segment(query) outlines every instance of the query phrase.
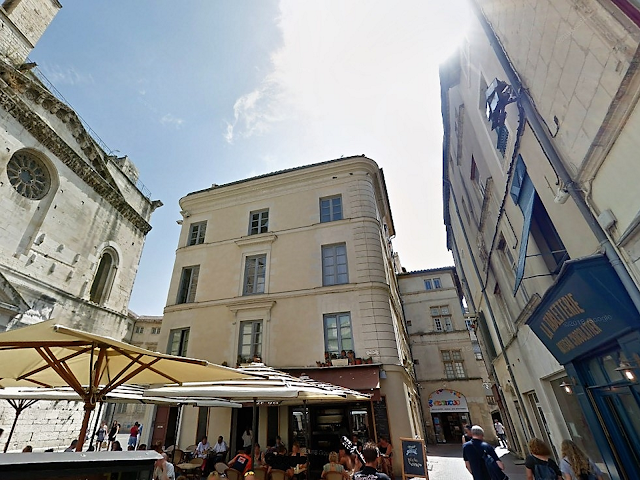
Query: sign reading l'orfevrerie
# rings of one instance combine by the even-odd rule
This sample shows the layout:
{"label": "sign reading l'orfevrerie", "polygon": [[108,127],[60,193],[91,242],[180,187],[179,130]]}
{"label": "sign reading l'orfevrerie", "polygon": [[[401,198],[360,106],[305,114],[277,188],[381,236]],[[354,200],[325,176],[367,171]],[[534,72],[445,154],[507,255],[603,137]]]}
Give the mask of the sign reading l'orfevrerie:
{"label": "sign reading l'orfevrerie", "polygon": [[640,324],[640,316],[614,270],[606,257],[599,255],[566,262],[554,286],[549,289],[527,323],[559,362],[565,364],[606,342],[621,335],[624,331]]}

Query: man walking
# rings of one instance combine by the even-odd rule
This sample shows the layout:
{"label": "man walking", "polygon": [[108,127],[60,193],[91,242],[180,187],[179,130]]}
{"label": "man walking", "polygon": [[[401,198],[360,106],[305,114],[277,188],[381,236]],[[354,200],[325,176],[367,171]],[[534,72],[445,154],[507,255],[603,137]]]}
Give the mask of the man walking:
{"label": "man walking", "polygon": [[463,458],[467,469],[472,475],[474,480],[494,480],[498,478],[507,478],[502,471],[504,470],[504,465],[496,454],[492,446],[483,441],[484,437],[484,431],[479,425],[474,425],[471,429],[472,440],[463,444]]}
{"label": "man walking", "polygon": [[354,473],[353,480],[390,480],[389,476],[383,473],[377,471],[376,467],[378,459],[379,453],[377,446],[375,443],[370,442],[365,444],[362,450],[362,454],[366,463],[360,470]]}
{"label": "man walking", "polygon": [[505,448],[509,448],[507,446],[506,437],[506,433],[503,425],[499,422],[497,418],[495,419],[494,420],[494,428],[502,446]]}
{"label": "man walking", "polygon": [[134,422],[136,423],[131,427],[130,432],[130,436],[128,442],[128,446],[132,446],[134,450],[137,445],[138,440],[139,424],[138,422]]}

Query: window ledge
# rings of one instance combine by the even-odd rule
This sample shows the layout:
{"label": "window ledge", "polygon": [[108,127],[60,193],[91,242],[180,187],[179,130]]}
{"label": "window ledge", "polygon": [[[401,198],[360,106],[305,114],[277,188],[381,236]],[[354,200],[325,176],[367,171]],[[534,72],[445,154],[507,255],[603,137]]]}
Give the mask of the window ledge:
{"label": "window ledge", "polygon": [[227,305],[228,309],[235,313],[242,310],[264,310],[268,312],[272,309],[276,302],[272,300],[258,299],[252,299]]}
{"label": "window ledge", "polygon": [[239,247],[241,246],[257,244],[266,243],[272,243],[278,238],[276,234],[270,232],[262,234],[248,235],[234,241]]}

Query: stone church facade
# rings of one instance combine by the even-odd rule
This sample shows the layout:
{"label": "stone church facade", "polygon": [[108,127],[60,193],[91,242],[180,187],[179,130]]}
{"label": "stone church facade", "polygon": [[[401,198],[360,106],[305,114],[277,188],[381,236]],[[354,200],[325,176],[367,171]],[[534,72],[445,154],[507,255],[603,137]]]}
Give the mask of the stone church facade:
{"label": "stone church facade", "polygon": [[[94,138],[75,112],[48,89],[37,76],[33,63],[25,63],[29,53],[62,6],[57,0],[5,0],[0,7],[0,147],[0,331],[53,318],[69,326],[119,339],[131,338],[133,324],[127,308],[152,212],[162,204],[147,197],[139,186],[137,168],[127,157],[115,157]],[[57,447],[71,441],[74,427],[56,429],[46,434],[46,441],[38,442],[33,424],[37,419],[24,416],[31,425],[18,426],[9,449],[16,449],[31,441],[34,447]],[[7,430],[13,419],[13,412],[3,401],[0,405],[0,425]],[[70,413],[61,411],[59,404],[56,409],[69,423]],[[40,409],[52,409],[46,402],[39,402]]]}

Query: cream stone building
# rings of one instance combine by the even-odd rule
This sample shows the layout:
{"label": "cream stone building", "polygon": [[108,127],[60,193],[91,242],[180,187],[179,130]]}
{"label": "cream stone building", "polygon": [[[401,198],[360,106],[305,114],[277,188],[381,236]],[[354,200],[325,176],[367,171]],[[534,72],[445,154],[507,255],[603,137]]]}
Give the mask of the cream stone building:
{"label": "cream stone building", "polygon": [[478,424],[485,427],[486,439],[492,442],[496,440],[491,413],[496,404],[476,336],[471,326],[471,320],[466,319],[461,286],[454,267],[445,267],[398,274],[398,281],[422,404],[423,416],[427,425],[427,435],[431,443],[460,443],[463,433],[463,426],[467,424]]}
{"label": "cream stone building", "polygon": [[[232,365],[246,363],[257,357],[270,366],[372,393],[372,402],[350,405],[310,406],[312,429],[324,433],[312,436],[312,450],[325,451],[338,448],[339,433],[356,432],[362,439],[390,435],[394,444],[401,437],[422,436],[422,424],[411,356],[398,291],[391,240],[395,231],[382,171],[371,158],[354,156],[250,178],[192,193],[181,199],[182,228],[159,341],[169,352]],[[251,410],[200,409],[186,408],[181,421],[180,445],[195,443],[198,427],[207,424],[210,438],[222,433],[235,450],[241,431],[251,423]],[[265,405],[259,411],[258,442],[269,446],[278,433],[287,444],[305,441],[299,430],[300,409]]]}
{"label": "cream stone building", "polygon": [[[128,157],[115,157],[69,106],[53,93],[32,63],[25,63],[28,54],[61,7],[57,0],[6,0],[0,7],[0,139],[0,330],[14,328],[53,318],[61,323],[87,331],[122,339],[130,336],[133,322],[128,316],[128,305],[146,234],[151,228],[149,222],[152,211],[162,203],[149,199],[138,179],[138,171]],[[82,408],[73,405],[66,411],[66,403],[51,404],[40,401],[21,419],[9,449],[21,449],[27,442],[38,448],[67,446],[78,430],[82,417]],[[11,425],[15,412],[3,402],[0,408],[0,425]]]}
{"label": "cream stone building", "polygon": [[130,335],[127,341],[132,344],[153,351],[157,351],[164,350],[164,348],[159,348],[158,344],[162,323],[163,316],[138,315],[130,311],[129,315],[133,320],[133,324]]}
{"label": "cream stone building", "polygon": [[473,17],[471,27],[458,55],[441,67],[442,109],[444,124],[444,212],[449,244],[480,341],[512,449],[525,455],[527,441],[534,435],[547,441],[558,456],[562,440],[569,437],[579,444],[610,478],[635,478],[640,467],[637,444],[640,440],[638,381],[640,373],[640,301],[637,240],[640,233],[639,208],[638,126],[640,11],[636,2],[622,0],[492,1],[470,1]]}

